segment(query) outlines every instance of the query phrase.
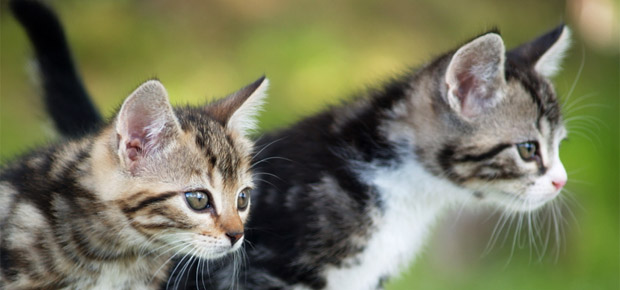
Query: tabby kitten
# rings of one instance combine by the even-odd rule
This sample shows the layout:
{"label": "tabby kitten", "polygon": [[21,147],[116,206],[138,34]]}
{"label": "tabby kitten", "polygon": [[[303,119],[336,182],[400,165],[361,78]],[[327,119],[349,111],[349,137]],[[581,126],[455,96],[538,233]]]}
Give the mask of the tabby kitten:
{"label": "tabby kitten", "polygon": [[252,180],[250,168],[252,142],[245,137],[263,100],[267,80],[262,78],[229,97],[204,107],[171,108],[165,88],[154,79],[141,85],[126,99],[113,121],[93,134],[34,151],[5,166],[0,172],[0,289],[62,288],[75,289],[158,289],[171,271],[181,271],[186,268],[171,268],[173,256],[192,256],[203,259],[216,259],[238,250],[243,243],[244,223],[248,218]]}
{"label": "tabby kitten", "polygon": [[[247,260],[237,280],[231,279],[234,263],[215,264],[208,269],[193,267],[188,275],[178,275],[190,283],[187,288],[229,289],[233,287],[249,289],[381,289],[382,283],[399,272],[414,259],[427,238],[434,222],[441,213],[456,204],[492,204],[510,212],[535,211],[557,196],[567,179],[559,154],[559,142],[566,135],[557,98],[549,79],[558,71],[560,62],[569,45],[569,29],[561,26],[506,53],[502,39],[497,32],[489,32],[434,60],[417,70],[406,74],[352,101],[307,118],[288,128],[265,135],[257,141],[254,170],[260,177],[253,192],[252,217],[246,228]],[[62,109],[62,97],[52,92],[46,95],[49,103]],[[68,66],[51,66],[56,71],[68,71]],[[209,279],[192,285],[201,276]],[[67,122],[55,117],[60,127]],[[74,86],[82,85],[74,78]]]}

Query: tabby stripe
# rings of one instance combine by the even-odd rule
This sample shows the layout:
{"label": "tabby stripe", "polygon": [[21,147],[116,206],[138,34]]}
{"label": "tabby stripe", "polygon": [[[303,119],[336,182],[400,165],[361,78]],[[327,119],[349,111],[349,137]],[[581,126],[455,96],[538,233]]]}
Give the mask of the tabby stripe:
{"label": "tabby stripe", "polygon": [[497,180],[504,180],[517,179],[523,177],[523,175],[522,174],[506,172],[499,172],[501,173],[491,174],[480,174],[469,177],[468,179],[472,179],[476,178],[478,179],[490,181]]}
{"label": "tabby stripe", "polygon": [[58,224],[56,223],[53,228],[54,238],[55,241],[58,245],[59,250],[60,248],[60,253],[58,253],[59,259],[56,260],[61,260],[61,262],[68,263],[72,263],[79,266],[82,262],[75,253],[75,246],[70,243],[73,238],[69,239],[63,233],[65,232],[60,229]]}
{"label": "tabby stripe", "polygon": [[[523,174],[518,171],[518,166],[515,165],[513,161],[507,162],[509,163],[499,164],[495,163],[486,165],[482,165],[476,168],[474,171],[467,179],[479,179],[491,181],[494,180],[498,180],[517,179],[523,177]],[[484,169],[491,169],[496,172],[490,173],[479,173]]]}
{"label": "tabby stripe", "polygon": [[[460,176],[453,171],[454,163],[477,162],[487,160],[494,157],[507,148],[510,148],[513,144],[503,143],[497,145],[484,153],[475,155],[471,154],[464,155],[463,157],[455,157],[457,154],[455,148],[451,145],[446,144],[443,149],[438,152],[437,159],[439,164],[444,171],[446,177],[455,182],[461,184],[474,176]],[[458,142],[449,142],[452,144]]]}
{"label": "tabby stripe", "polygon": [[[177,193],[179,192],[166,192],[164,193],[150,197],[144,200],[137,205],[132,207],[128,206],[123,206],[122,209],[125,214],[131,214],[152,204],[162,202],[179,194]],[[149,194],[145,192],[141,192],[137,194],[132,195],[134,196],[140,194]]]}
{"label": "tabby stripe", "polygon": [[139,227],[143,229],[152,229],[150,230],[157,229],[166,229],[170,228],[183,229],[190,229],[193,227],[189,225],[188,224],[175,222],[171,222],[169,223],[148,224],[142,224],[136,225],[138,224],[132,224],[133,228]]}
{"label": "tabby stripe", "polygon": [[460,158],[454,159],[452,160],[455,162],[463,163],[464,162],[479,162],[488,159],[492,158],[500,153],[507,148],[511,147],[512,145],[513,144],[509,144],[505,143],[506,144],[499,144],[494,147],[486,152],[478,155],[466,155]]}
{"label": "tabby stripe", "polygon": [[[51,246],[46,245],[46,241],[48,241],[47,236],[40,232],[37,236],[36,241],[34,245],[35,249],[41,254],[40,262],[45,269],[47,269],[46,275],[47,280],[60,280],[59,278],[60,276],[55,266]],[[53,276],[53,279],[50,277]]]}
{"label": "tabby stripe", "polygon": [[19,256],[19,251],[14,249],[4,248],[6,247],[0,247],[0,263],[2,266],[0,269],[2,271],[4,278],[8,281],[14,281],[18,273],[17,267],[17,263],[15,257],[15,256]]}
{"label": "tabby stripe", "polygon": [[167,218],[172,221],[173,221],[177,224],[176,228],[192,228],[191,224],[186,223],[179,219],[180,215],[179,213],[171,212],[165,209],[159,208],[153,208],[149,213],[149,215],[156,216],[154,215],[159,215]]}
{"label": "tabby stripe", "polygon": [[79,254],[91,260],[100,261],[106,261],[117,260],[121,258],[122,254],[113,254],[106,251],[102,251],[93,246],[89,243],[88,238],[81,233],[77,231],[73,231],[71,237],[76,249],[77,249]]}

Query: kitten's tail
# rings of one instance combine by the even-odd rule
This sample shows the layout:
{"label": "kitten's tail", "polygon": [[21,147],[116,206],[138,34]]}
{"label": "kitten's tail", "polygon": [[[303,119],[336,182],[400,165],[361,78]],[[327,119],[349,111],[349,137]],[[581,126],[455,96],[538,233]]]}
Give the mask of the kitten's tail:
{"label": "kitten's tail", "polygon": [[101,116],[91,101],[90,97],[83,84],[74,65],[64,32],[61,23],[51,8],[39,1],[31,0],[12,0],[9,4],[14,15],[25,29],[29,38],[33,45],[39,67],[39,71],[43,88],[46,107],[60,133],[69,137],[79,136],[93,129],[102,122]]}

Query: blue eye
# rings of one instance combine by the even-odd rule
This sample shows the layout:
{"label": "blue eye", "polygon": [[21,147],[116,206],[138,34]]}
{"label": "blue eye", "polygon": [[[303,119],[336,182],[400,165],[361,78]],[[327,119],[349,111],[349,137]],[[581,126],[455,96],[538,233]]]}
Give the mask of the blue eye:
{"label": "blue eye", "polygon": [[198,191],[193,191],[191,192],[185,192],[185,197],[190,207],[195,210],[202,210],[210,207],[209,199],[208,195],[204,192]]}
{"label": "blue eye", "polygon": [[524,161],[533,161],[538,154],[537,142],[524,142],[522,143],[516,144],[519,154]]}

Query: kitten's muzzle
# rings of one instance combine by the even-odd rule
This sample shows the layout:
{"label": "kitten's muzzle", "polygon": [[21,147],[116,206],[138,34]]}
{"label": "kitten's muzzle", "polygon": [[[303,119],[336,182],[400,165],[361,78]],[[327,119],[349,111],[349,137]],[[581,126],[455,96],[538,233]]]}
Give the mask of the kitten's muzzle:
{"label": "kitten's muzzle", "polygon": [[235,245],[235,243],[243,237],[244,233],[242,232],[227,232],[226,235],[230,240],[231,242],[231,247]]}

